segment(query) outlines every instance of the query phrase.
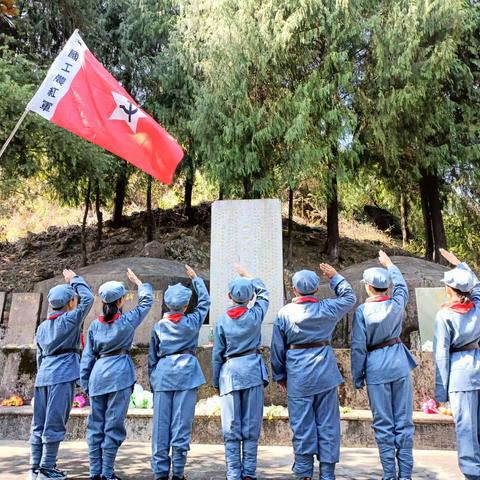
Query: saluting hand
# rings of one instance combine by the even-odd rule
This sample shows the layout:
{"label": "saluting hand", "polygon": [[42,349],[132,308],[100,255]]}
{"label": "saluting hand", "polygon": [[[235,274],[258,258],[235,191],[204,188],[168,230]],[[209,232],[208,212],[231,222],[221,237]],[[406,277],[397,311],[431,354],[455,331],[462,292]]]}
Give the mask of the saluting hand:
{"label": "saluting hand", "polygon": [[336,269],[330,265],[326,263],[320,263],[319,267],[324,277],[329,280],[334,277],[337,273]]}
{"label": "saluting hand", "polygon": [[63,271],[63,275],[66,282],[70,284],[74,276],[76,276],[76,274],[73,270],[69,269],[64,269]]}
{"label": "saluting hand", "polygon": [[455,254],[446,250],[442,248],[440,248],[439,251],[440,253],[447,261],[455,266],[459,265],[461,262],[456,256]]}
{"label": "saluting hand", "polygon": [[127,278],[133,283],[138,286],[142,286],[142,282],[129,267],[127,270]]}
{"label": "saluting hand", "polygon": [[252,276],[240,263],[236,263],[235,262],[234,267],[236,271],[241,277],[248,278],[252,278]]}
{"label": "saluting hand", "polygon": [[197,277],[197,275],[195,271],[188,265],[185,265],[187,276],[191,279],[193,279]]}
{"label": "saluting hand", "polygon": [[385,267],[386,268],[393,265],[393,263],[388,255],[382,250],[380,250],[378,259],[381,265]]}

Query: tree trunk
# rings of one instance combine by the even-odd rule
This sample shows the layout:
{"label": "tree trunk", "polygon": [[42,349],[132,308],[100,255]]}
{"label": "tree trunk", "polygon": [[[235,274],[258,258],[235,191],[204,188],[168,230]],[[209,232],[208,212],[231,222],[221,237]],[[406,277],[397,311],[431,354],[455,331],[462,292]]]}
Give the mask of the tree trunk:
{"label": "tree trunk", "polygon": [[102,240],[103,228],[103,214],[101,210],[100,188],[97,182],[96,190],[95,203],[96,214],[97,220],[97,232],[95,244],[95,250],[100,249]]}
{"label": "tree trunk", "polygon": [[224,193],[224,188],[221,184],[219,187],[219,193],[218,200],[224,200],[225,192]]}
{"label": "tree trunk", "polygon": [[146,243],[153,241],[154,231],[154,218],[152,210],[152,177],[148,174],[147,193],[146,204],[147,208],[146,229]]}
{"label": "tree trunk", "polygon": [[400,195],[400,212],[401,220],[402,240],[402,244],[403,248],[406,248],[409,242],[410,237],[409,233],[408,222],[408,203],[406,195],[402,192]]}
{"label": "tree trunk", "polygon": [[250,177],[244,177],[243,180],[244,194],[243,198],[246,199],[251,199],[252,197],[251,186],[251,182]]}
{"label": "tree trunk", "polygon": [[115,228],[120,228],[123,224],[123,211],[126,193],[128,182],[127,171],[126,167],[125,162],[122,162],[118,175],[116,183],[115,192],[115,198],[112,225]]}
{"label": "tree trunk", "polygon": [[336,172],[332,172],[330,178],[327,205],[327,241],[325,250],[328,257],[331,262],[338,262],[339,258],[339,215],[338,192],[337,177]]}
{"label": "tree trunk", "polygon": [[91,179],[89,179],[88,184],[87,191],[85,199],[85,209],[82,223],[81,234],[81,238],[82,260],[82,266],[86,266],[88,261],[87,256],[86,226],[88,214],[90,206],[91,186]]}
{"label": "tree trunk", "polygon": [[193,223],[194,218],[192,204],[192,197],[194,182],[194,169],[192,161],[189,161],[186,179],[184,197],[184,213],[187,217],[189,223]]}
{"label": "tree trunk", "polygon": [[439,252],[440,247],[441,248],[447,249],[447,242],[442,213],[442,203],[440,197],[439,181],[438,176],[434,174],[427,175],[428,183],[428,188],[429,202],[431,225],[432,229],[434,246],[434,258],[435,262],[439,263],[448,264],[446,261]]}
{"label": "tree trunk", "polygon": [[433,259],[434,248],[433,239],[432,224],[430,214],[429,197],[428,192],[428,188],[426,184],[426,180],[423,175],[419,182],[420,190],[421,203],[423,218],[424,225],[425,245],[425,259],[432,261]]}
{"label": "tree trunk", "polygon": [[291,265],[293,253],[293,209],[294,191],[290,186],[289,191],[288,214],[287,243],[288,245],[287,264]]}

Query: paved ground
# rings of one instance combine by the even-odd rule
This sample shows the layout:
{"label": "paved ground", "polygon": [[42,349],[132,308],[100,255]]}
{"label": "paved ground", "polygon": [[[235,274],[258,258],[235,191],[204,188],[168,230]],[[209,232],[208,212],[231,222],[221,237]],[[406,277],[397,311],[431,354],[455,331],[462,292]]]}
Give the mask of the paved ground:
{"label": "paved ground", "polygon": [[[416,450],[415,455],[416,467],[412,479],[445,480],[460,480],[464,477],[459,472],[456,459],[456,452],[448,451],[426,451]],[[340,463],[337,469],[337,480],[381,480],[381,472],[376,449],[362,448],[364,449],[343,449]],[[189,480],[224,480],[223,446],[213,445],[193,445],[189,457],[187,468]],[[117,473],[124,480],[144,480],[152,478],[150,470],[150,444],[139,442],[126,442],[120,450],[117,463]],[[295,478],[291,473],[292,451],[290,447],[261,447],[259,451],[259,460],[258,479],[286,480]],[[28,443],[19,441],[0,441],[0,480],[6,480],[24,478],[28,462]],[[88,462],[86,444],[82,442],[64,442],[61,447],[59,467],[69,471],[69,479],[88,480]]]}

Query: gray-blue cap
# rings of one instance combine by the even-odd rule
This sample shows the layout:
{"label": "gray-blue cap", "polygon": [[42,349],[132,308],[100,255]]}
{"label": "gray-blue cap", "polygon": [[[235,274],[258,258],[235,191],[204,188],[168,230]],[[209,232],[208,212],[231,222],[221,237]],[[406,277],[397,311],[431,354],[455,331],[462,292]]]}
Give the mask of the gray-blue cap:
{"label": "gray-blue cap", "polygon": [[54,287],[49,291],[48,296],[48,302],[51,307],[55,309],[63,308],[75,295],[75,291],[70,285],[66,284],[62,284]]}
{"label": "gray-blue cap", "polygon": [[126,294],[126,290],[123,282],[115,281],[109,281],[102,284],[99,288],[99,294],[101,298],[104,303],[112,303],[120,299]]}
{"label": "gray-blue cap", "polygon": [[253,298],[254,288],[251,280],[242,277],[238,277],[231,281],[228,286],[229,293],[233,301],[237,303],[247,303]]}
{"label": "gray-blue cap", "polygon": [[390,286],[391,280],[388,270],[378,267],[375,267],[367,269],[363,272],[363,277],[362,282],[372,286],[373,287],[381,290],[386,289]]}
{"label": "gray-blue cap", "polygon": [[450,287],[460,291],[464,293],[467,293],[471,291],[475,284],[475,278],[471,272],[462,268],[457,267],[444,273],[444,277],[442,281],[444,283]]}
{"label": "gray-blue cap", "polygon": [[192,295],[192,291],[188,288],[179,283],[176,284],[168,287],[164,295],[164,301],[168,308],[174,310],[182,308],[188,304]]}
{"label": "gray-blue cap", "polygon": [[315,293],[318,288],[320,283],[320,279],[318,275],[314,271],[308,270],[302,270],[295,273],[292,279],[293,286],[302,295]]}

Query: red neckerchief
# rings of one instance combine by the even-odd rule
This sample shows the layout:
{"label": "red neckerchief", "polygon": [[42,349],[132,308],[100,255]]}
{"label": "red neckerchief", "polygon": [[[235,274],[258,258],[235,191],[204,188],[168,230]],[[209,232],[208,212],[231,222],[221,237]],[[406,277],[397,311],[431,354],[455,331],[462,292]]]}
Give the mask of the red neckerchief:
{"label": "red neckerchief", "polygon": [[62,312],[60,313],[53,313],[48,316],[48,320],[54,320],[64,314],[66,312]]}
{"label": "red neckerchief", "polygon": [[98,320],[103,323],[108,324],[112,323],[118,319],[121,315],[120,313],[116,313],[113,317],[113,318],[108,321],[105,320],[104,316],[100,316],[99,315]]}
{"label": "red neckerchief", "polygon": [[314,297],[305,296],[301,296],[299,297],[295,297],[292,299],[292,303],[298,304],[309,303],[318,303],[319,301],[318,299]]}
{"label": "red neckerchief", "polygon": [[248,309],[247,307],[243,306],[239,306],[228,309],[226,313],[229,317],[233,319],[237,319],[243,315]]}
{"label": "red neckerchief", "polygon": [[84,349],[85,345],[84,335],[82,331],[80,334],[80,339],[81,349]]}
{"label": "red neckerchief", "polygon": [[473,307],[474,309],[474,303],[470,301],[466,303],[454,303],[449,305],[445,305],[445,307],[457,313],[463,314],[468,313]]}
{"label": "red neckerchief", "polygon": [[366,302],[381,302],[385,301],[390,300],[390,297],[387,295],[383,295],[385,296],[378,296],[368,297],[366,300]]}
{"label": "red neckerchief", "polygon": [[166,313],[164,316],[164,318],[169,320],[174,323],[179,323],[181,319],[185,316],[183,313]]}

